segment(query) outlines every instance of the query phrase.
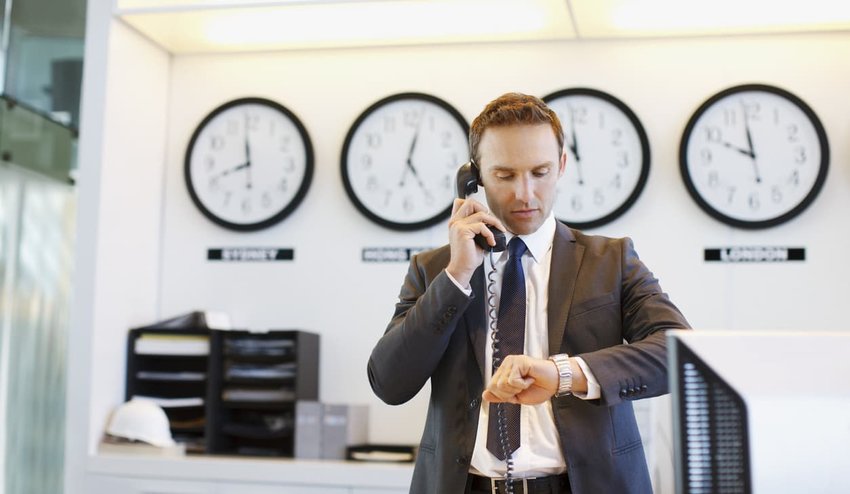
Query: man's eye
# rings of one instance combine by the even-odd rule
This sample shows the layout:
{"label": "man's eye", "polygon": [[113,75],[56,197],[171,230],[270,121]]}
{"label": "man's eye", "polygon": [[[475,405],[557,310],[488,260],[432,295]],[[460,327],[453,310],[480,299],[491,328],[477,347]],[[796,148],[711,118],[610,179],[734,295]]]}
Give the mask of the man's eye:
{"label": "man's eye", "polygon": [[533,175],[536,177],[543,177],[549,174],[549,170],[543,170],[541,171],[537,171],[533,172]]}
{"label": "man's eye", "polygon": [[508,180],[512,178],[514,176],[510,174],[497,174],[496,177],[500,180]]}

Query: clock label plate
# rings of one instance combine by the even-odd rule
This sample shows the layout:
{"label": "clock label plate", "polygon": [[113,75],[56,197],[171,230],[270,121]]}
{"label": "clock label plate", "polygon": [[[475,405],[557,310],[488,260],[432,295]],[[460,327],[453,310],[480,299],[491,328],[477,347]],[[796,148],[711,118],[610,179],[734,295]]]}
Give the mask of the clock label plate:
{"label": "clock label plate", "polygon": [[264,247],[226,247],[222,248],[209,248],[207,254],[207,260],[212,261],[239,262],[261,262],[292,261],[294,258],[294,249],[290,248]]}
{"label": "clock label plate", "polygon": [[736,247],[706,248],[704,252],[704,261],[709,262],[742,263],[770,263],[796,261],[805,261],[805,248],[799,247],[757,246],[738,246]]}

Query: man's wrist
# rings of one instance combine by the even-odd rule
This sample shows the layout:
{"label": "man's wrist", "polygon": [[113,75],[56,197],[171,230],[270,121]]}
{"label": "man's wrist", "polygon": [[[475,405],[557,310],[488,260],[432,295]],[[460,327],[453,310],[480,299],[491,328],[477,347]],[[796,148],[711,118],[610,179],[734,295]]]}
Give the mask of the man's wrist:
{"label": "man's wrist", "polygon": [[549,358],[555,365],[557,369],[559,377],[559,383],[558,388],[555,394],[555,397],[565,396],[571,394],[572,390],[572,377],[573,373],[568,354],[557,354],[549,357]]}

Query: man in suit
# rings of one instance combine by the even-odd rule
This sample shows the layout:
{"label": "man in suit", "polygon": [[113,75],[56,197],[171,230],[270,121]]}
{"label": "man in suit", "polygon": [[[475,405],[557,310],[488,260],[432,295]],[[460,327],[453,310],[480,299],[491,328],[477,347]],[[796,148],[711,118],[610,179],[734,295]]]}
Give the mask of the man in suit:
{"label": "man in suit", "polygon": [[[470,131],[470,155],[479,172],[489,208],[472,199],[456,199],[449,224],[449,245],[413,257],[389,326],[373,350],[367,369],[372,390],[387,404],[401,404],[412,398],[431,379],[431,398],[410,492],[435,494],[505,492],[504,477],[510,472],[514,492],[593,494],[652,493],[649,475],[631,401],[667,393],[665,329],[688,328],[688,324],[635,253],[631,240],[586,235],[555,221],[552,211],[558,181],[566,166],[562,127],[555,113],[536,97],[511,92],[492,101],[474,121]],[[483,235],[490,246],[496,243],[488,224],[508,233],[510,249],[491,255],[474,243],[474,235]],[[493,330],[498,327],[497,343],[491,344]],[[508,326],[520,326],[518,339]],[[518,351],[501,352],[519,343]]]}

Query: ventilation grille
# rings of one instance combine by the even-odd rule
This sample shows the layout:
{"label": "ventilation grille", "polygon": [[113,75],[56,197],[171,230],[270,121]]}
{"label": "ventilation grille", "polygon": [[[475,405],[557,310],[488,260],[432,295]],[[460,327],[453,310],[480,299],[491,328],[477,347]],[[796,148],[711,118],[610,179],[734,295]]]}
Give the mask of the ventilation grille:
{"label": "ventilation grille", "polygon": [[686,494],[751,494],[747,434],[746,407],[739,395],[681,342],[677,340],[677,371],[681,377],[678,382],[680,398],[678,402],[680,422],[683,477]]}

